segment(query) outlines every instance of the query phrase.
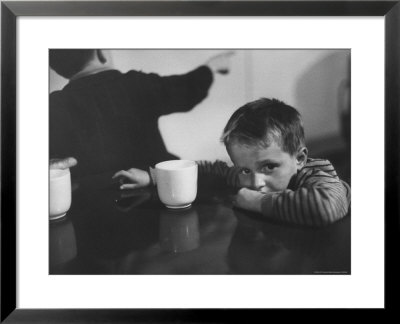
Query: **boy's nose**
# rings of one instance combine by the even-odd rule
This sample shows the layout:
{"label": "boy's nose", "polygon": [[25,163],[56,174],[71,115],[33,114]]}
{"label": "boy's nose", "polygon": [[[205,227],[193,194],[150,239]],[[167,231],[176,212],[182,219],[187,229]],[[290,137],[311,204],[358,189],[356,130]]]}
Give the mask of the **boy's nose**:
{"label": "boy's nose", "polygon": [[266,185],[265,181],[265,177],[263,174],[255,173],[252,175],[251,184],[251,189],[256,190],[258,190],[262,188]]}

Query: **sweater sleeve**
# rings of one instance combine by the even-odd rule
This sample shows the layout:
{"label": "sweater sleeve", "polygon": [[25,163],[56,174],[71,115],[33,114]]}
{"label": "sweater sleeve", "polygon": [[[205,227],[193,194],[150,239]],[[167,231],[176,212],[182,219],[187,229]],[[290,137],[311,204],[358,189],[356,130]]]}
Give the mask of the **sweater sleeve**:
{"label": "sweater sleeve", "polygon": [[294,190],[287,190],[278,193],[266,194],[262,202],[262,214],[267,217],[285,222],[318,227],[330,224],[342,218],[347,214],[350,203],[350,188],[348,184],[335,177],[321,171],[308,176],[300,187]]}
{"label": "sweater sleeve", "polygon": [[224,179],[229,186],[238,187],[240,186],[240,182],[239,175],[240,171],[239,168],[229,167],[225,162],[221,161],[209,162],[211,161],[197,161],[199,173],[199,175],[210,175],[214,177]]}
{"label": "sweater sleeve", "polygon": [[135,95],[144,97],[140,100],[150,107],[146,113],[153,118],[177,112],[185,112],[190,110],[207,97],[209,89],[213,81],[213,72],[206,66],[201,66],[183,75],[160,76],[154,73],[147,74],[143,73],[131,72],[131,78],[136,81],[132,84],[137,85],[140,83],[139,87],[143,93]]}

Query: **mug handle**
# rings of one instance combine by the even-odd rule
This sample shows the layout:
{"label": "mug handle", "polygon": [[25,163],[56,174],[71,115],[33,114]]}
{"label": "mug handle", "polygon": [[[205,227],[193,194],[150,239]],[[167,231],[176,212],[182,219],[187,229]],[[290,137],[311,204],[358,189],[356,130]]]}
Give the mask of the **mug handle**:
{"label": "mug handle", "polygon": [[149,170],[149,172],[151,180],[153,185],[156,186],[157,183],[156,178],[156,171],[154,167],[153,169],[150,165]]}

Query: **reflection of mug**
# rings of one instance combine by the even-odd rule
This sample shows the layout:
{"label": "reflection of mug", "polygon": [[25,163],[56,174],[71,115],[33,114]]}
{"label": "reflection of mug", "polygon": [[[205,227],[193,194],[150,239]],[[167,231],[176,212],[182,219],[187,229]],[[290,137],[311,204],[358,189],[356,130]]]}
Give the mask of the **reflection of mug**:
{"label": "reflection of mug", "polygon": [[163,250],[176,253],[188,251],[198,248],[200,243],[199,230],[198,215],[195,209],[190,208],[183,210],[165,210],[161,213],[160,220],[160,244]]}
{"label": "reflection of mug", "polygon": [[184,208],[190,206],[195,199],[197,194],[197,189],[198,167],[196,162],[187,160],[173,160],[169,161],[166,161],[159,163],[155,166],[155,170],[158,194],[161,201],[169,208]]}
{"label": "reflection of mug", "polygon": [[67,218],[53,222],[50,222],[49,236],[50,248],[49,253],[49,257],[50,265],[53,266],[60,265],[69,261],[75,258],[77,254],[76,240],[74,228],[71,221]]}
{"label": "reflection of mug", "polygon": [[50,219],[56,219],[64,216],[69,209],[71,205],[71,180],[70,173],[69,169],[50,169],[50,175],[49,190],[50,194],[49,199],[49,211]]}

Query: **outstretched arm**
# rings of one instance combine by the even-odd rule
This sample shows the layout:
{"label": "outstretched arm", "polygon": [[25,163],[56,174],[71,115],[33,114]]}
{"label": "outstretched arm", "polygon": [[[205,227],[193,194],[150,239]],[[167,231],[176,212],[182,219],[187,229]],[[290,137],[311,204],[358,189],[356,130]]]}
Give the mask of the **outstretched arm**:
{"label": "outstretched arm", "polygon": [[225,162],[221,161],[217,161],[213,162],[202,160],[204,161],[197,161],[199,173],[199,175],[210,175],[214,177],[224,179],[229,186],[238,187],[240,186],[240,182],[239,175],[240,170],[237,168],[228,166]]}
{"label": "outstretched arm", "polygon": [[[147,112],[150,116],[155,117],[177,112],[185,112],[190,110],[207,97],[209,89],[214,80],[214,74],[227,74],[230,69],[230,58],[234,52],[227,52],[216,55],[197,68],[185,74],[166,76],[160,76],[154,73],[146,74],[134,72],[130,74],[136,85],[140,81],[140,86],[146,94],[147,91],[146,101],[151,109]],[[135,79],[137,75],[138,79]]]}
{"label": "outstretched arm", "polygon": [[[151,168],[147,171],[135,168],[132,168],[128,170],[121,170],[114,174],[112,178],[117,180],[120,184],[120,190],[128,189],[141,188],[146,187],[152,184],[155,185],[157,181],[156,178],[155,173],[153,168]],[[233,167],[229,167],[225,162],[219,161],[214,162],[204,161],[196,161],[198,167],[199,175],[210,175],[217,178],[221,178],[226,181],[227,185],[234,186],[239,186],[239,170]]]}

